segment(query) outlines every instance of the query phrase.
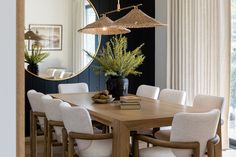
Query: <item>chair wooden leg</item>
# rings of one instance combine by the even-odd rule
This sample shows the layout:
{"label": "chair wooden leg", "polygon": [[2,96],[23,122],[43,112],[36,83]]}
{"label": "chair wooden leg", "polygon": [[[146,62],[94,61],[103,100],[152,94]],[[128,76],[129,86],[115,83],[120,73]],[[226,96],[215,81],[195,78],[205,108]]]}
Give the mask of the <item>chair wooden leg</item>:
{"label": "chair wooden leg", "polygon": [[30,111],[30,155],[31,157],[35,157],[37,156],[36,152],[37,154],[36,149],[36,132],[37,134],[36,129],[36,118],[33,113],[34,112]]}
{"label": "chair wooden leg", "polygon": [[74,139],[72,139],[69,135],[69,142],[68,153],[68,157],[73,157],[74,155]]}
{"label": "chair wooden leg", "polygon": [[52,127],[48,124],[47,130],[48,128],[47,138],[48,136],[47,141],[47,157],[51,157],[51,150],[52,136]]}
{"label": "chair wooden leg", "polygon": [[68,149],[68,136],[67,131],[64,127],[62,130],[63,142],[63,157],[67,157]]}
{"label": "chair wooden leg", "polygon": [[132,142],[133,146],[132,145],[133,149],[133,153],[132,151],[133,154],[133,157],[139,157],[139,141],[135,139],[135,136],[131,137],[133,138],[133,144]]}
{"label": "chair wooden leg", "polygon": [[47,155],[47,139],[48,141],[47,137],[48,139],[47,133],[48,135],[48,122],[46,117],[44,117],[44,157],[48,156]]}

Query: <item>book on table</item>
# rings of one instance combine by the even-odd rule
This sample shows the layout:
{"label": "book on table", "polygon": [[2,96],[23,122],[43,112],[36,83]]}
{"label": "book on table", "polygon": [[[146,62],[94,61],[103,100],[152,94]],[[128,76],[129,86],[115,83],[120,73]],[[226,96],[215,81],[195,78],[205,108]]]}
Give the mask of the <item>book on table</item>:
{"label": "book on table", "polygon": [[139,104],[135,104],[129,105],[125,104],[124,106],[124,104],[120,104],[120,109],[123,110],[137,110],[141,108],[141,105]]}
{"label": "book on table", "polygon": [[120,98],[120,102],[140,102],[141,100],[141,98],[137,96],[121,96]]}

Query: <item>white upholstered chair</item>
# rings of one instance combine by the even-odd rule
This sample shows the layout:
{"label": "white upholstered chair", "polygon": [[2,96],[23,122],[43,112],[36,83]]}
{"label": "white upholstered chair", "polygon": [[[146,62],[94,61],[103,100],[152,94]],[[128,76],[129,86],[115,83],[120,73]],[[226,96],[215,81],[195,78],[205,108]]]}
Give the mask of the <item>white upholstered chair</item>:
{"label": "white upholstered chair", "polygon": [[222,112],[224,100],[224,98],[222,97],[207,95],[198,95],[194,97],[193,106],[193,107],[198,108],[205,108],[209,110],[214,109],[218,109],[222,111],[220,112]]}
{"label": "white upholstered chair", "polygon": [[[170,89],[162,89],[160,93],[159,100],[162,101],[170,103],[180,104],[181,105],[185,105],[186,99],[186,93],[185,91]],[[154,136],[159,139],[164,140],[169,140],[171,127],[169,126],[165,127],[161,127],[159,131],[156,131]]]}
{"label": "white upholstered chair", "polygon": [[54,74],[54,79],[62,79],[65,72],[66,71],[60,70],[56,70]]}
{"label": "white upholstered chair", "polygon": [[71,84],[60,84],[58,85],[58,89],[59,93],[78,93],[89,92],[88,86],[87,83],[73,83]]}
{"label": "white upholstered chair", "polygon": [[63,122],[62,121],[62,117],[60,109],[60,107],[59,105],[63,102],[59,99],[54,99],[50,96],[48,95],[44,95],[46,96],[42,96],[42,99],[43,105],[48,122],[47,132],[47,157],[51,157],[51,153],[52,153],[51,149],[53,142],[52,143],[53,137],[53,135],[52,130],[54,129],[55,131],[56,139],[58,143],[62,144],[62,129],[64,126]]}
{"label": "white upholstered chair", "polygon": [[[91,120],[89,113],[85,108],[81,107],[70,107],[67,102],[63,102],[60,106],[61,107],[61,111],[64,124],[68,134],[69,142],[69,148],[68,146],[69,156],[67,157],[72,157],[74,154],[74,149],[75,149],[76,154],[80,157],[111,157],[112,155],[112,134],[94,134],[94,133]],[[75,141],[77,145],[78,146],[74,148],[74,142]]]}
{"label": "white upholstered chair", "polygon": [[165,102],[178,104],[185,105],[186,97],[186,93],[185,91],[170,89],[165,89],[161,90],[159,98],[160,101],[164,101]]}
{"label": "white upholstered chair", "polygon": [[[202,109],[204,108],[206,110],[218,109],[222,112],[224,100],[224,98],[222,97],[207,95],[198,95],[194,97],[193,106],[194,108],[198,109]],[[163,127],[159,130],[161,131],[156,132],[155,137],[162,140],[169,140],[170,138],[170,127]],[[222,123],[223,123],[222,119],[221,122]]]}
{"label": "white upholstered chair", "polygon": [[[214,157],[214,149],[215,145],[219,142],[219,138],[216,134],[217,127],[219,122],[220,112],[217,108],[211,111],[204,113],[177,113],[174,117],[172,124],[172,127],[170,141],[163,141],[140,135],[136,135],[134,139],[140,140],[151,143],[156,146],[149,148],[145,148],[138,151],[138,143],[139,142],[135,141],[135,146],[134,157],[138,157],[138,153],[140,157],[191,157],[192,155],[195,157],[204,157],[207,148],[208,148],[207,153],[209,157]],[[179,149],[172,149],[177,148]]]}
{"label": "white upholstered chair", "polygon": [[[47,121],[45,117],[45,114],[41,99],[42,96],[44,96],[44,94],[36,91],[34,90],[30,90],[27,92],[27,96],[31,107],[30,116],[30,149],[31,157],[36,157],[37,152],[36,149],[37,137],[36,139],[37,134],[39,134],[37,130],[37,124],[39,124],[41,131],[42,129],[44,134],[45,140],[47,137],[46,126]],[[44,152],[46,153],[43,155],[46,155],[47,148],[45,143]]]}
{"label": "white upholstered chair", "polygon": [[[153,99],[157,99],[159,95],[160,89],[161,88],[153,86],[147,85],[140,85],[137,90],[136,93],[137,96],[140,96]],[[154,133],[156,132],[157,128],[150,128],[152,129],[148,129],[142,130],[137,133],[142,134],[153,136]],[[132,135],[136,134],[136,130],[135,132],[131,132],[131,136],[134,136]],[[133,139],[132,142],[133,144]],[[149,144],[148,145],[149,147]]]}
{"label": "white upholstered chair", "polygon": [[140,85],[137,90],[136,95],[139,96],[145,97],[153,99],[157,99],[159,94],[160,88],[158,87],[147,85]]}

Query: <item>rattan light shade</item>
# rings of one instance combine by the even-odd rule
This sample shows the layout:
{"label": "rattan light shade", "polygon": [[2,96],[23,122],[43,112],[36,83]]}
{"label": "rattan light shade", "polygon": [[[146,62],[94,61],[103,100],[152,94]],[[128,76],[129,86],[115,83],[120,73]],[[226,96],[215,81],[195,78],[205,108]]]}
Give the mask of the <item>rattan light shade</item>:
{"label": "rattan light shade", "polygon": [[130,11],[130,12],[121,18],[115,21],[114,24],[114,25],[118,26],[122,26],[128,28],[146,28],[159,26],[163,26],[166,24],[163,24],[157,20],[149,16],[136,7]]}
{"label": "rattan light shade", "polygon": [[30,30],[28,31],[24,34],[25,39],[28,40],[41,40],[42,38],[38,35],[33,32],[33,31]]}
{"label": "rattan light shade", "polygon": [[105,35],[109,35],[122,34],[129,33],[130,31],[130,30],[125,28],[121,26],[115,26],[113,25],[114,21],[113,21],[109,18],[104,15],[101,18],[94,22],[90,24],[89,24],[83,28],[77,31],[90,34]]}

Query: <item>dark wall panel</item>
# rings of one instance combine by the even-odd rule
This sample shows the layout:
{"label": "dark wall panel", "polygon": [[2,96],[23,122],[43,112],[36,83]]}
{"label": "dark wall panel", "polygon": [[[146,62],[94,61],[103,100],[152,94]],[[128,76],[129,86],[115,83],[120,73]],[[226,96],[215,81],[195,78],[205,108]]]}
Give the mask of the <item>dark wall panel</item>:
{"label": "dark wall panel", "polygon": [[[137,88],[141,84],[145,84],[154,85],[155,81],[155,37],[155,32],[154,28],[150,28],[146,29],[132,29],[130,34],[124,35],[128,37],[128,49],[132,50],[141,44],[146,43],[142,50],[146,58],[142,66],[138,69],[144,73],[140,76],[129,76],[129,93],[135,93]],[[38,91],[42,92],[46,94],[51,93],[58,93],[58,84],[63,83],[69,83],[84,82],[88,83],[90,91],[102,90],[106,88],[105,83],[106,79],[103,74],[95,75],[90,65],[87,69],[77,76],[67,80],[59,81],[54,81],[44,80],[31,75],[27,72],[25,72],[25,88],[26,92],[31,89],[34,89]],[[147,14],[153,17],[155,16],[155,0],[131,0],[129,1],[125,0],[121,0],[121,7],[142,3],[144,5],[139,8]],[[116,0],[91,0],[98,12],[100,14],[105,12],[116,8]],[[30,106],[27,98],[26,97],[25,116],[26,116],[25,121],[25,131],[27,137],[29,134],[29,116]],[[115,20],[121,17],[126,14],[130,10],[108,15],[111,19]],[[109,40],[110,36],[103,36],[102,38],[101,47]],[[95,65],[94,61],[91,65]]]}

